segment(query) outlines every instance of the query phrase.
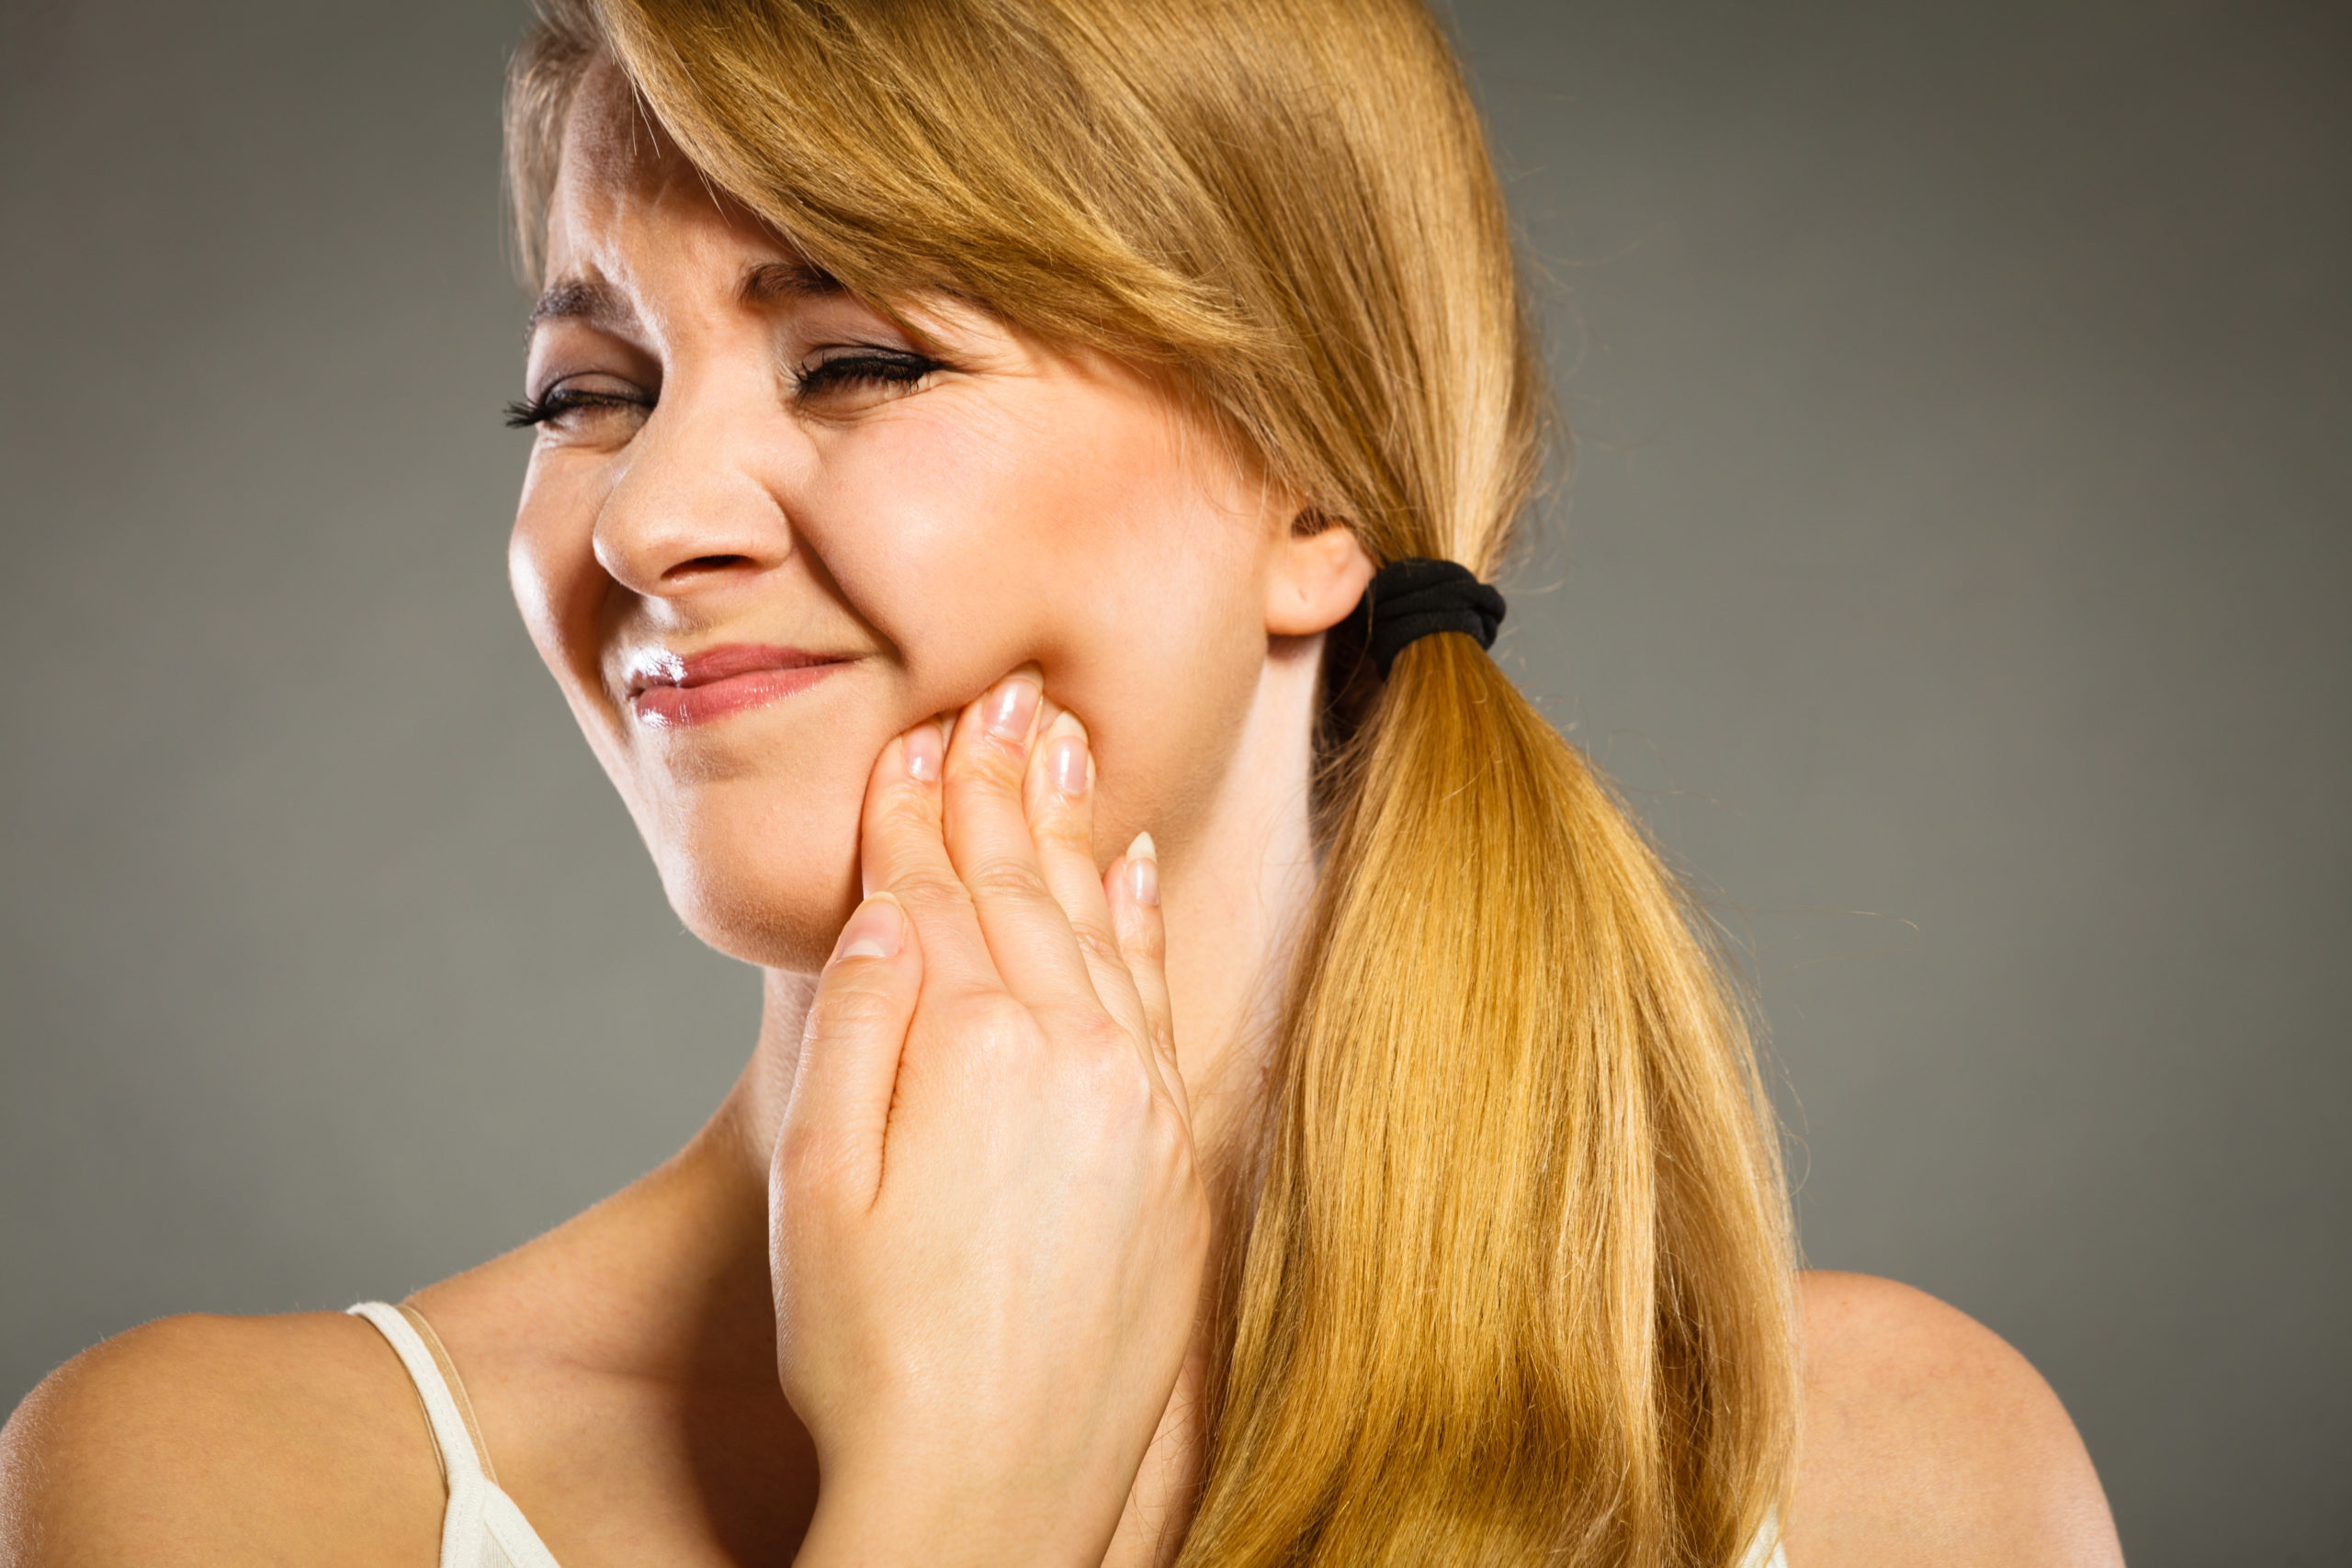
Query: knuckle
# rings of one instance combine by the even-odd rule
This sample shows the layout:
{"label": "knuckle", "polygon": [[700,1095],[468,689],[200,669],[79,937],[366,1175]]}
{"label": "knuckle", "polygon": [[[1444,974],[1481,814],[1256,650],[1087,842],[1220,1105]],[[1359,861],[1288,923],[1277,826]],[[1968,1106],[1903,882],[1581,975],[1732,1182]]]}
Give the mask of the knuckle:
{"label": "knuckle", "polygon": [[971,999],[958,1023],[958,1033],[967,1048],[997,1058],[1029,1050],[1039,1038],[1035,1021],[1025,1008],[1008,995],[993,994]]}
{"label": "knuckle", "polygon": [[899,1006],[898,995],[885,976],[869,973],[853,976],[839,976],[820,990],[813,1001],[804,1028],[809,1038],[832,1039],[863,1034],[888,1026],[896,1018]]}
{"label": "knuckle", "polygon": [[1121,962],[1124,956],[1114,935],[1093,919],[1080,919],[1072,922],[1072,931],[1083,955],[1090,963],[1101,966],[1112,966]]}
{"label": "knuckle", "polygon": [[899,766],[886,775],[885,787],[877,792],[873,807],[890,818],[919,820],[935,817],[938,808],[931,790]]}
{"label": "knuckle", "polygon": [[1081,1098],[1110,1123],[1138,1127],[1148,1118],[1155,1093],[1150,1076],[1121,1033],[1114,1026],[1102,1031],[1078,1054],[1073,1067]]}
{"label": "knuckle", "polygon": [[886,833],[896,834],[936,832],[938,809],[928,792],[916,781],[902,778],[897,784],[881,791],[870,809],[878,817],[881,827]]}
{"label": "knuckle", "polygon": [[1118,937],[1122,952],[1132,958],[1157,964],[1165,956],[1165,936],[1160,922],[1146,918],[1123,922]]}
{"label": "knuckle", "polygon": [[911,872],[891,883],[888,889],[905,905],[929,911],[952,910],[970,905],[970,893],[964,884],[950,873],[927,867]]}
{"label": "knuckle", "polygon": [[1037,869],[1017,860],[992,861],[977,868],[968,881],[975,898],[1006,901],[1035,902],[1050,898],[1050,893]]}
{"label": "knuckle", "polygon": [[1064,796],[1058,790],[1040,785],[1031,812],[1033,834],[1042,842],[1048,843],[1060,850],[1092,860],[1092,845],[1087,798]]}
{"label": "knuckle", "polygon": [[950,797],[975,791],[1001,794],[1017,788],[1025,759],[1012,744],[999,738],[983,733],[968,750],[951,759],[942,781],[944,793]]}
{"label": "knuckle", "polygon": [[1072,1042],[1089,1060],[1109,1064],[1134,1063],[1136,1059],[1125,1033],[1114,1020],[1099,1013],[1091,1013],[1072,1027]]}

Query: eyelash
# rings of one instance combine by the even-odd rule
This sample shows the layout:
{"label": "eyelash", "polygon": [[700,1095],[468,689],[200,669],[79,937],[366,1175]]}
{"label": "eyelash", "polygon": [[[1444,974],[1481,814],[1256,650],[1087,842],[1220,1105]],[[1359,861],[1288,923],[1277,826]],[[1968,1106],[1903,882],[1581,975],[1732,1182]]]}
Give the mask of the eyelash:
{"label": "eyelash", "polygon": [[[917,355],[889,351],[864,350],[825,360],[807,369],[792,372],[794,396],[805,400],[831,390],[863,385],[909,387],[944,367],[941,362]],[[535,427],[583,409],[633,407],[650,409],[651,400],[628,395],[559,388],[537,397],[508,403],[504,410],[504,423],[511,428]]]}
{"label": "eyelash", "polygon": [[910,386],[944,367],[940,362],[919,355],[899,351],[861,349],[820,362],[808,369],[794,371],[795,396],[805,398],[831,389],[864,384]]}
{"label": "eyelash", "polygon": [[506,427],[520,428],[540,425],[585,408],[650,407],[648,400],[623,395],[558,388],[541,396],[507,403],[503,412]]}

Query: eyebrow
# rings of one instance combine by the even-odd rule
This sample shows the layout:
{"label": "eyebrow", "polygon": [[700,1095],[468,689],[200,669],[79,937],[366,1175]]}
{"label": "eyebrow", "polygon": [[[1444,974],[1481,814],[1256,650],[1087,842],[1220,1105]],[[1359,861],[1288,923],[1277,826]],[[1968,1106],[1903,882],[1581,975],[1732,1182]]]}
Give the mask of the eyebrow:
{"label": "eyebrow", "polygon": [[[604,283],[572,278],[551,285],[536,303],[526,321],[526,334],[544,322],[555,320],[584,320],[594,325],[610,326],[633,319],[633,313],[616,292]],[[746,271],[739,290],[741,299],[749,305],[769,305],[812,298],[838,298],[848,292],[833,275],[804,262],[769,262],[753,265]]]}
{"label": "eyebrow", "polygon": [[746,304],[775,304],[808,298],[839,297],[848,292],[839,279],[820,268],[800,262],[772,262],[756,265],[746,271],[740,292]]}
{"label": "eyebrow", "polygon": [[534,306],[526,324],[526,334],[543,322],[553,320],[586,320],[593,324],[608,325],[629,319],[632,314],[616,293],[604,284],[576,279],[560,282],[548,288]]}

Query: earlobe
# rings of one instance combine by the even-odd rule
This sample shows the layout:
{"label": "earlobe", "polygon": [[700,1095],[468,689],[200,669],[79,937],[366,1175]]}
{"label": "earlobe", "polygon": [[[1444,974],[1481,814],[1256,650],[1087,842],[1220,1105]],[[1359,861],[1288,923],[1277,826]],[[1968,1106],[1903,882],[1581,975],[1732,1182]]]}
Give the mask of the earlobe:
{"label": "earlobe", "polygon": [[1374,564],[1351,528],[1341,519],[1312,511],[1300,513],[1284,538],[1276,546],[1266,602],[1266,630],[1275,636],[1309,636],[1328,630],[1355,608],[1374,571]]}

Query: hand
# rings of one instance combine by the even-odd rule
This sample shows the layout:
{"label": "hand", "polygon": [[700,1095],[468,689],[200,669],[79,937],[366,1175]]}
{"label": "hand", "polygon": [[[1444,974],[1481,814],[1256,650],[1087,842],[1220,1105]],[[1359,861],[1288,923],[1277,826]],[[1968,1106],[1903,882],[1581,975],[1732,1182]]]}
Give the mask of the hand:
{"label": "hand", "polygon": [[1170,1025],[1155,862],[1145,839],[1098,877],[1091,840],[1093,769],[1081,726],[1064,713],[1037,736],[1046,709],[1039,677],[1023,670],[1001,682],[961,714],[945,746],[937,724],[921,724],[887,746],[868,783],[860,844],[868,896],[844,930],[815,996],[771,1175],[771,1225],[781,1383],[819,1449],[820,1497],[799,1563],[1099,1564],[1192,1338],[1210,1229]]}

